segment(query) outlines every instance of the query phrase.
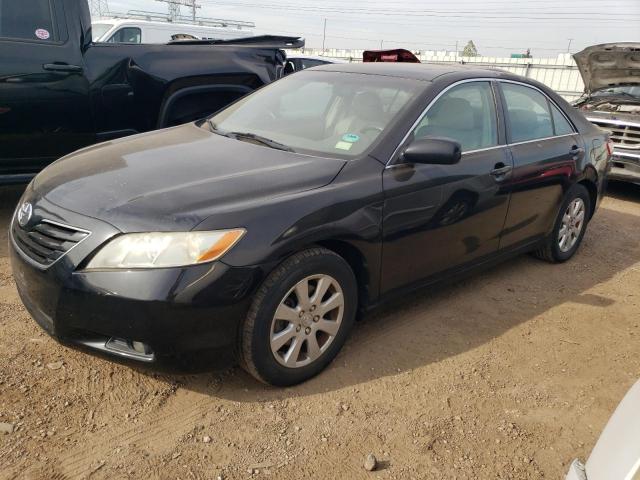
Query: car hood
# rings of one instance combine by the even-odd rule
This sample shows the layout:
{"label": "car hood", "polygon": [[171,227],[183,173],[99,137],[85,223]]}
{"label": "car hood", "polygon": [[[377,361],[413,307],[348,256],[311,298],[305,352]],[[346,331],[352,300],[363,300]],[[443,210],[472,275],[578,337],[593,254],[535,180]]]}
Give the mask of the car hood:
{"label": "car hood", "polygon": [[624,42],[626,43],[613,43],[590,46],[573,56],[585,84],[585,92],[589,93],[602,88],[621,85],[635,85],[640,84],[640,43]]}
{"label": "car hood", "polygon": [[316,157],[277,150],[221,136],[192,124],[181,126],[109,142],[85,148],[59,160],[48,167],[37,176],[33,184],[33,194],[66,209],[106,221],[122,231],[167,231],[190,230],[217,211],[258,206],[267,199],[318,188],[330,183],[344,165],[344,160]]}

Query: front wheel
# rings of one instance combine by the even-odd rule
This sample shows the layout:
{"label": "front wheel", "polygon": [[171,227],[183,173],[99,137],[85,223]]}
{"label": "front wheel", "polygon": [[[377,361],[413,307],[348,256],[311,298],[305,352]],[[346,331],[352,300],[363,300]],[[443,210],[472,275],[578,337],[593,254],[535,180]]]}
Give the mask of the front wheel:
{"label": "front wheel", "polygon": [[591,210],[591,201],[589,193],[584,186],[576,183],[567,193],[555,222],[553,231],[547,240],[545,245],[535,252],[536,256],[549,262],[558,263],[569,260],[577,251],[585,234]]}
{"label": "front wheel", "polygon": [[325,368],[337,354],[343,345],[354,322],[357,304],[357,287],[355,277],[347,262],[340,256],[324,248],[313,248],[295,254],[286,260],[269,275],[256,294],[240,335],[240,360],[243,367],[258,380],[277,386],[293,385],[313,377]]}

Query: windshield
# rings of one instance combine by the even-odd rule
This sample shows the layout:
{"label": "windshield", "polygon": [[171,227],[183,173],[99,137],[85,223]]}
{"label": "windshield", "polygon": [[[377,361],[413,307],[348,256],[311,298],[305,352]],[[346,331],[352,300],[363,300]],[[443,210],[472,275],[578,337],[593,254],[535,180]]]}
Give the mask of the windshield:
{"label": "windshield", "polygon": [[632,96],[636,98],[640,99],[640,85],[634,85],[630,86],[621,86],[609,87],[598,90],[592,93],[592,96],[608,96],[615,95]]}
{"label": "windshield", "polygon": [[99,23],[93,23],[92,26],[92,37],[93,41],[98,41],[103,37],[105,33],[113,27],[113,24]]}
{"label": "windshield", "polygon": [[344,157],[354,157],[365,152],[398,115],[425,87],[424,82],[402,78],[346,73],[314,71],[306,71],[292,75],[267,86],[244,98],[212,117],[209,122],[209,127],[239,140],[251,140],[247,135],[260,137],[260,145],[284,148],[299,152]]}

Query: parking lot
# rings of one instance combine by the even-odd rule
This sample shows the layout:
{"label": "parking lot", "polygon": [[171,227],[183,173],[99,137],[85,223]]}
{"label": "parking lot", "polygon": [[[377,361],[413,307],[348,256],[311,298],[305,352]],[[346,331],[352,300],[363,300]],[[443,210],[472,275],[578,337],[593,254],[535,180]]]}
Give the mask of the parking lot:
{"label": "parking lot", "polygon": [[[6,254],[8,221],[22,189],[7,186],[1,191],[0,326],[0,421],[14,425],[13,432],[0,436],[0,477],[5,478],[267,478],[561,478],[574,456],[585,458],[615,406],[640,374],[640,320],[638,313],[640,298],[640,188],[629,184],[614,184],[590,226],[582,248],[574,260],[555,266],[524,256],[453,285],[425,290],[383,307],[365,317],[331,367],[315,379],[294,388],[278,389],[262,386],[238,368],[210,374],[179,376],[151,374],[64,348],[46,336],[31,319],[17,297]],[[368,452],[377,455],[379,470],[369,473],[361,467]]]}

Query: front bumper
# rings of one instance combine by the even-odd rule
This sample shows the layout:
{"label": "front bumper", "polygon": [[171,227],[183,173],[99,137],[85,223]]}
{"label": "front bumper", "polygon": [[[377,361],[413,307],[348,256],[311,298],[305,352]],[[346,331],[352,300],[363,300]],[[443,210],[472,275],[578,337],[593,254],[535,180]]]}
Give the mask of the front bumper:
{"label": "front bumper", "polygon": [[[57,221],[85,227],[93,233],[49,268],[40,268],[27,258],[10,235],[10,257],[17,290],[28,311],[40,326],[60,342],[119,359],[187,369],[224,365],[232,361],[239,325],[248,311],[251,296],[264,275],[260,267],[231,267],[221,262],[186,267],[146,270],[108,271],[86,271],[81,268],[88,255],[119,231],[92,218],[81,217],[40,200],[34,207],[34,216],[41,210],[50,215],[55,212]],[[142,352],[129,349],[133,341],[146,345]]]}
{"label": "front bumper", "polygon": [[614,147],[614,151],[611,162],[613,163],[609,175],[609,179],[616,180],[640,183],[640,151],[632,151],[621,149]]}

